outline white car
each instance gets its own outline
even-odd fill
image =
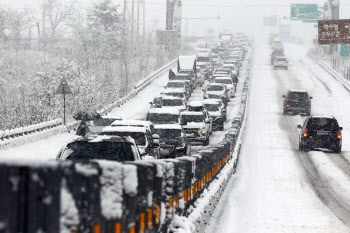
[[[215,77],[214,83],[223,84],[225,85],[229,93],[230,98],[234,98],[235,96],[235,92],[236,92],[234,84],[231,78],[232,77],[217,77],[216,79]]]
[[[168,96],[164,95],[162,97],[162,107],[172,108],[177,109],[180,111],[185,110],[186,108],[185,100],[182,98],[172,96]]]
[[[281,56],[277,56],[274,61],[273,66],[274,69],[279,68],[285,69],[288,70],[288,62],[289,62],[286,58],[286,57]]]

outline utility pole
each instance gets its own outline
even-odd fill
[[[166,17],[166,30],[173,30],[174,16],[174,10],[176,2],[175,0],[167,0]]]

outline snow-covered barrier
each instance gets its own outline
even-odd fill
[[[350,91],[350,84],[349,80],[346,79],[342,74],[337,71],[333,69],[325,62],[320,60],[319,62],[318,60],[318,64],[324,69],[331,75],[349,91]]]
[[[4,131],[0,131],[0,150],[4,150],[13,147],[19,146],[24,144],[33,142],[50,137],[59,133],[62,133],[67,131],[66,127],[62,125],[62,120],[60,119],[50,121],[28,126]]]
[[[26,232],[30,233],[39,232],[62,232],[66,233],[77,232],[166,232],[174,215],[187,216],[191,211],[195,203],[212,181],[214,181],[224,166],[232,157],[233,140],[227,139],[195,156],[176,159],[147,161],[124,163],[100,161],[78,162],[52,162],[48,163],[0,162],[0,197],[3,201],[0,205],[0,232]]]

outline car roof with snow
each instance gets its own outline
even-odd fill
[[[153,123],[149,121],[133,120],[123,120],[121,121],[117,121],[113,122],[111,126],[132,126],[139,127],[137,126],[150,127],[152,124],[153,126]]]
[[[135,143],[135,140],[132,138],[128,136],[122,136],[104,135],[98,135],[94,136],[91,136],[87,137],[77,136],[72,139],[67,145],[74,142],[81,141],[86,141],[90,143],[96,143],[100,142],[109,141],[126,142]]]
[[[179,114],[182,115],[204,115],[204,113],[202,112],[188,111],[183,111]]]
[[[129,126],[123,127],[107,126],[109,127],[105,127],[102,131],[102,133],[107,132],[133,132],[146,133],[146,128],[144,127],[135,127]]]
[[[187,103],[187,106],[198,107],[203,106],[203,101],[191,101]]]
[[[221,102],[220,104],[219,99],[205,99],[204,101],[203,99],[203,104],[212,104],[215,105],[213,104],[217,105],[221,105]]]
[[[211,83],[206,87],[213,86],[220,86],[225,87],[225,85],[224,84],[216,83]]]
[[[163,107],[161,108],[154,108],[150,109],[148,113],[155,114],[162,114],[179,115],[180,113],[180,111],[178,109],[169,107]]]
[[[302,90],[289,90],[289,92],[302,92],[306,93],[308,91]]]
[[[179,97],[168,95],[162,95],[162,100],[182,100],[184,99]],[[181,93],[183,93],[182,91]]]
[[[215,80],[231,80],[232,81],[231,77],[227,76],[225,77],[216,77]]]
[[[184,93],[184,91],[185,93],[184,88],[170,88],[168,89],[169,88],[165,89],[160,93]]]
[[[310,116],[310,118],[322,118],[335,119],[334,116],[326,116],[318,115],[316,116]]]
[[[155,129],[171,129],[182,130],[182,127],[180,125],[176,124],[164,124],[160,125],[154,125]]]

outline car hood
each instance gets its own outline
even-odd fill
[[[184,106],[164,106],[167,108],[177,109],[181,111],[181,110],[185,110],[187,108]]]
[[[200,123],[194,122],[188,122],[187,125],[183,125],[183,128],[186,129],[198,129],[202,127],[205,127],[206,126],[205,123],[199,122]]]

